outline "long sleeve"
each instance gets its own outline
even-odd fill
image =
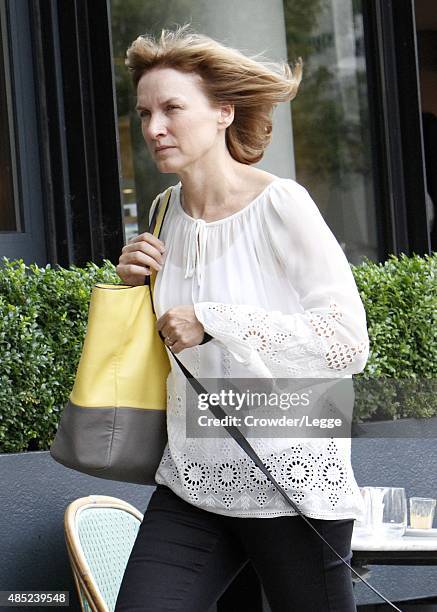
[[[205,330],[228,349],[237,361],[245,365],[260,377],[339,377],[362,372],[368,359],[369,345],[365,311],[349,264],[338,242],[323,218],[317,206],[305,188],[293,180],[285,180],[271,189],[269,201],[265,202],[262,213],[272,257],[276,257],[284,272],[284,291],[296,291],[302,311],[291,313],[265,309],[255,305],[212,302],[198,302],[194,304],[195,313]]]

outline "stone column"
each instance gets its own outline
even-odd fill
[[[234,47],[246,54],[253,54],[261,52],[271,61],[287,60],[285,25],[282,0],[217,0],[213,3],[209,0],[195,0],[185,14],[182,1],[178,8],[178,14],[183,16],[187,22],[191,22],[193,28],[200,33],[205,34],[229,46]],[[285,178],[295,178],[295,163],[294,158],[290,103],[282,103],[274,110],[272,141],[263,158],[256,166],[264,170]]]

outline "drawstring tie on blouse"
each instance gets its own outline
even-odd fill
[[[205,262],[205,256],[207,237],[207,231],[206,222],[202,219],[196,219],[187,234],[185,240],[184,249],[185,271],[184,279],[193,277],[194,272],[196,269],[196,276],[198,285],[199,287],[203,277]]]

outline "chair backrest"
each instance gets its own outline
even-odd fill
[[[76,585],[84,612],[113,612],[116,600],[126,566],[142,520],[143,516],[135,507],[120,499],[108,496],[93,495],[72,501],[66,509],[64,515],[64,528],[67,548]]]

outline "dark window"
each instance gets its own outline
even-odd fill
[[[361,1],[341,3],[331,0],[322,4],[318,1],[308,0],[303,12],[294,0],[284,0],[284,7],[288,56],[290,64],[300,55],[304,61],[303,78],[296,98],[291,103],[294,147],[297,180],[309,190],[350,261],[355,264],[360,264],[364,256],[378,261],[380,253],[377,232],[376,207],[374,195],[369,122],[369,113],[363,19]]]
[[[0,232],[22,232],[22,222],[15,190],[16,181],[14,175],[16,165],[13,161],[14,136],[13,131],[13,117],[10,116],[11,106],[10,76],[7,61],[9,57],[7,36],[4,11],[0,7],[0,136]]]

